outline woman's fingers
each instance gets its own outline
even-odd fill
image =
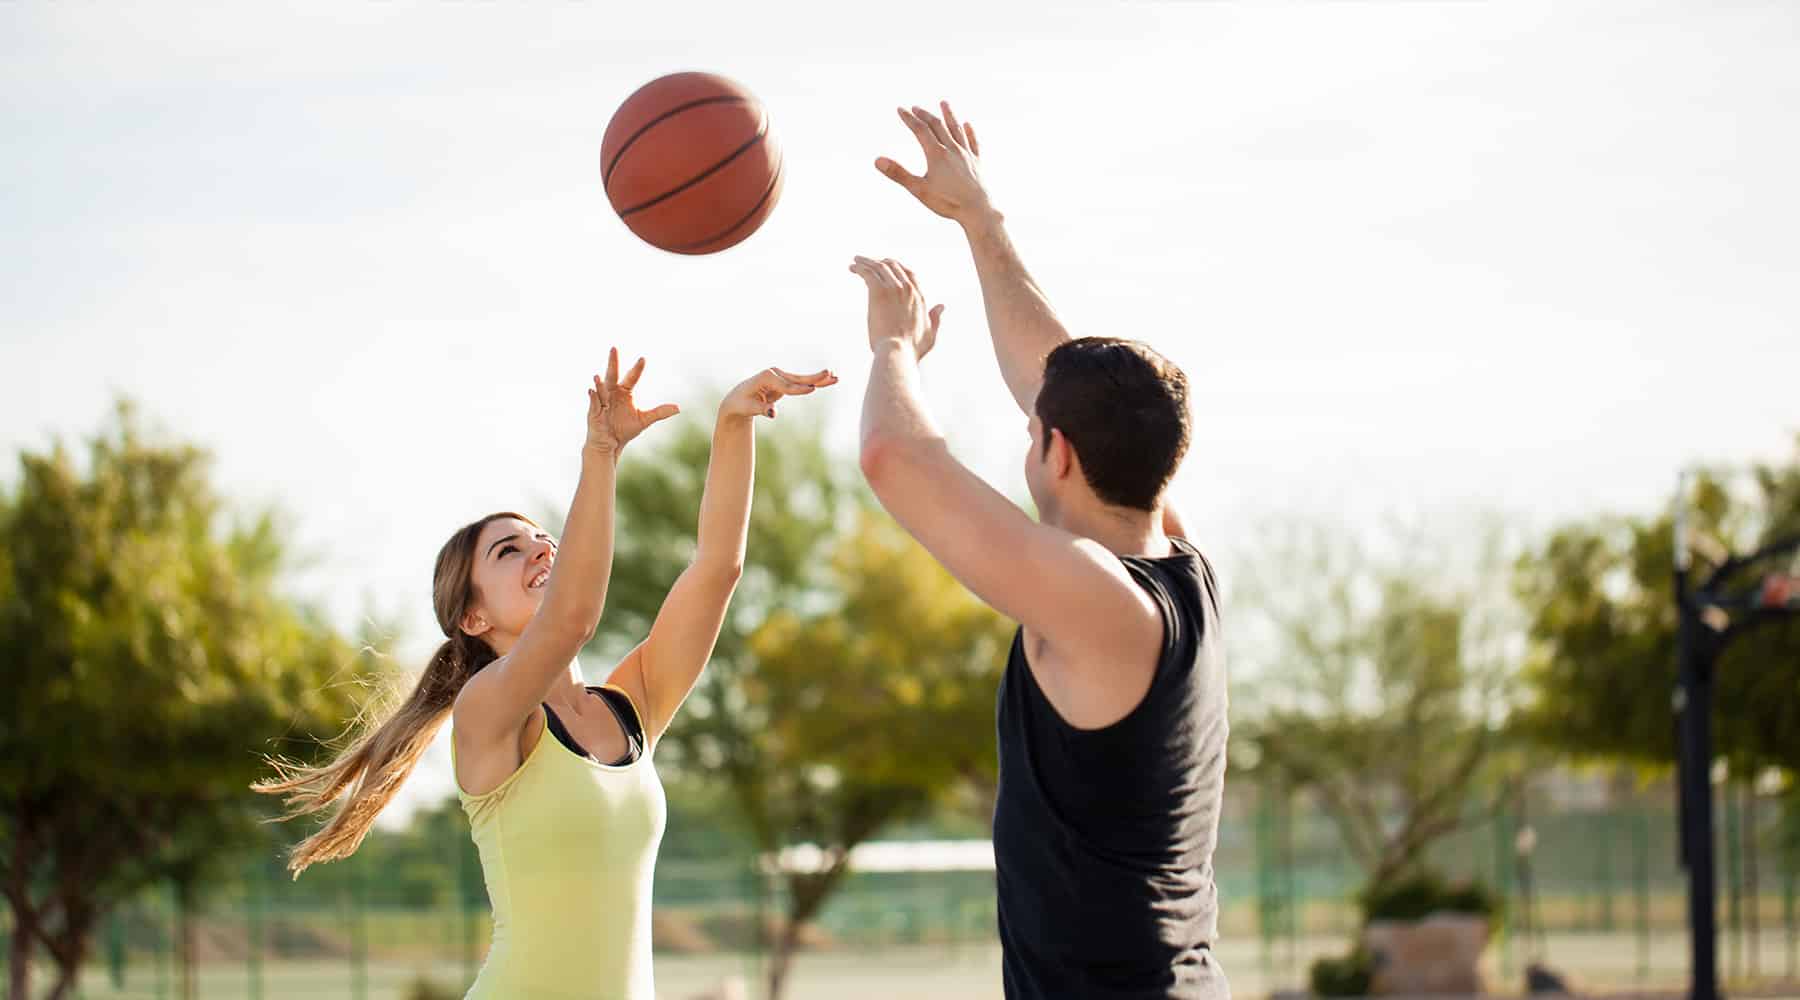
[[[812,374],[796,374],[788,372],[778,367],[770,369],[783,378],[793,382],[802,383],[816,387],[836,382],[836,377],[828,368]]]
[[[619,383],[620,387],[629,390],[634,389],[645,368],[645,359],[640,357],[625,376]]]

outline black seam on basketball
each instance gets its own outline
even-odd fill
[[[771,181],[761,197],[748,213],[720,233],[703,240],[671,248],[675,252],[682,253],[691,252],[707,245],[724,239],[749,222],[766,204],[780,182],[785,163],[784,156],[777,162],[776,168],[772,173]]]
[[[681,184],[643,203],[619,210],[618,214],[622,218],[654,206],[692,187],[727,166],[741,155],[764,141],[767,134],[767,120],[765,116],[756,134],[749,140],[723,159]]]
[[[735,103],[746,103],[747,99],[740,96],[714,96],[694,100],[680,105],[659,115],[643,125],[630,135],[614,154],[610,163],[603,164],[603,190],[609,187],[611,175],[627,150],[641,137],[653,127],[668,119],[693,108],[712,104]]]

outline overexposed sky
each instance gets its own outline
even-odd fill
[[[847,456],[867,369],[861,282],[844,270],[853,253],[900,257],[949,310],[927,385],[959,453],[1015,495],[1024,432],[987,349],[978,289],[959,234],[872,170],[876,154],[921,161],[892,107],[950,98],[983,135],[986,176],[1028,262],[1076,332],[1141,336],[1183,364],[1198,386],[1196,443],[1176,492],[1221,562],[1253,557],[1247,528],[1272,511],[1455,513],[1493,506],[1536,520],[1662,503],[1681,463],[1781,455],[1800,418],[1800,7],[1788,3],[1123,2],[1064,5],[673,5],[675,13],[633,14],[601,0],[123,4],[84,0],[0,1],[0,447],[8,452],[91,431],[119,392],[138,398],[154,419],[214,450],[224,488],[247,502],[279,501],[317,563],[300,584],[347,621],[369,606],[405,621],[409,656],[430,646],[430,560],[450,529],[493,508],[560,506],[573,487],[587,379],[612,343],[650,358],[643,396],[709,415],[720,388],[767,364],[842,373],[831,398],[789,402],[783,419],[828,419]],[[787,156],[786,193],[764,230],[735,250],[697,260],[640,245],[611,214],[597,176],[598,143],[612,109],[643,81],[681,68],[724,72],[763,97]],[[451,787],[435,759],[414,794],[433,799]]]

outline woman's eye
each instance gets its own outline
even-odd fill
[[[510,545],[503,546],[499,553],[499,557],[503,558],[510,553],[518,552],[518,550],[515,546],[508,544]]]

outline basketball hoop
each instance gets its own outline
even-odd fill
[[[1765,541],[1751,554],[1737,557],[1725,544],[1714,545],[1691,519],[1690,492],[1698,469],[1681,474],[1673,508],[1673,587],[1677,616],[1677,685],[1671,701],[1676,715],[1680,861],[1688,873],[1688,919],[1691,945],[1689,1000],[1717,1000],[1717,891],[1710,779],[1715,755],[1712,732],[1713,675],[1721,654],[1733,639],[1749,630],[1800,614],[1800,533]],[[1786,559],[1785,570],[1765,571],[1771,562]],[[1703,572],[1694,566],[1695,554],[1710,563]]]
[[[1800,610],[1800,579],[1792,574],[1768,574],[1764,579],[1760,590],[1759,603],[1762,608],[1771,610],[1790,609]]]

